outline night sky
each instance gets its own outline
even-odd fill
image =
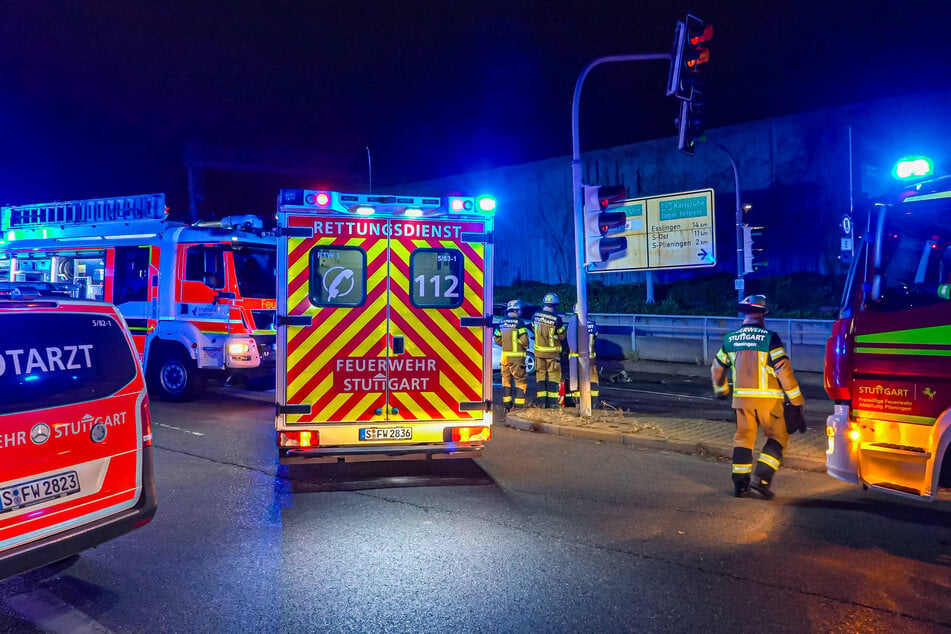
[[[367,145],[370,149],[374,188],[477,169],[570,155],[570,100],[578,73],[590,60],[602,55],[669,51],[675,22],[689,10],[715,26],[711,63],[707,64],[706,123],[710,127],[879,97],[919,92],[951,84],[951,2],[754,1],[684,2],[453,1],[337,2],[182,2],[1,0],[0,5],[0,202],[13,203],[165,191],[174,210],[187,209],[187,184],[182,153],[187,142],[233,150],[229,160],[262,167],[260,171],[212,170],[207,173],[205,210],[269,213],[280,186],[322,186],[354,191],[367,190]],[[587,79],[582,101],[581,137],[583,151],[672,135],[676,104],[664,96],[667,62],[601,66]]]

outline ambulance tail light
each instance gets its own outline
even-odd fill
[[[447,442],[481,442],[488,441],[491,436],[491,427],[483,426],[466,426],[464,427],[454,427],[446,429],[444,433],[444,440]]]
[[[832,333],[826,344],[824,366],[824,386],[828,396],[834,401],[846,401],[851,399],[850,385],[852,370],[852,339],[851,334],[852,322],[850,318],[835,320]]]
[[[143,446],[152,446],[153,438],[152,424],[148,397],[146,396],[142,401],[140,408],[140,415],[142,427],[142,440]]]
[[[281,432],[279,436],[279,446],[286,448],[305,448],[314,447],[319,445],[319,431],[293,431]]]

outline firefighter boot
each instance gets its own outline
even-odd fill
[[[757,463],[752,482],[750,486],[766,499],[771,500],[775,497],[775,493],[770,489],[771,481],[776,472],[779,468],[782,460],[782,447],[775,439],[769,439],[764,446]]]
[[[750,484],[750,487],[759,493],[765,500],[773,500],[776,494],[770,489],[770,482],[757,478]]]
[[[750,492],[750,480],[749,476],[742,476],[737,474],[733,474],[734,496],[738,498],[743,497]]]
[[[734,485],[734,493],[735,497],[741,497],[750,490],[750,475],[752,471],[752,450],[745,447],[734,447],[732,461],[732,477]]]

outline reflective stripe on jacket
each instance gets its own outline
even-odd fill
[[[535,313],[533,320],[535,335],[535,358],[560,358],[562,347],[561,342],[567,338],[567,328],[562,319],[559,315],[544,310]]]
[[[802,405],[804,400],[794,375],[791,364],[778,334],[755,323],[745,323],[740,328],[725,335],[723,344],[711,366],[711,375],[715,394],[720,395],[730,394],[730,387],[727,381],[727,370],[730,370],[733,387],[733,408],[742,408],[760,401],[749,402],[745,399],[768,399],[783,400],[785,394],[794,405]]]

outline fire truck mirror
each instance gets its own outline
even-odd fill
[[[223,291],[218,291],[215,296],[215,304],[223,300],[233,300],[237,298],[236,293]]]

